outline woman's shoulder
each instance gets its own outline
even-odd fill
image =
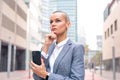
[[[74,41],[70,40],[71,44],[75,47],[80,47],[78,46],[84,47],[84,45]]]

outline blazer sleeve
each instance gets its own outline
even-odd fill
[[[48,80],[84,80],[85,71],[84,68],[84,47],[81,45],[76,44],[74,48],[73,47],[72,56],[72,62],[70,70],[70,75],[68,76],[63,76],[58,74],[52,73],[50,74]]]
[[[45,80],[35,74],[34,72],[33,75],[34,80]]]

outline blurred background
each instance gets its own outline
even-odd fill
[[[0,76],[1,80],[33,80],[32,76],[32,72],[30,69],[29,63],[31,59],[31,52],[34,50],[40,50],[42,45],[44,42],[45,36],[50,32],[49,23],[49,18],[51,13],[56,10],[61,10],[66,12],[70,16],[71,26],[68,31],[68,37],[74,41],[79,43],[80,44],[84,45],[85,49],[84,59],[85,65],[85,80],[119,80],[120,78],[120,41],[119,43],[120,37],[120,0],[67,0],[0,0]]]

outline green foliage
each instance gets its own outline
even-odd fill
[[[101,53],[98,51],[97,51],[95,56],[92,56],[94,57],[90,60],[95,63],[96,66],[99,66],[100,65],[100,61]]]

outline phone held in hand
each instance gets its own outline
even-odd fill
[[[40,65],[41,65],[41,52],[39,51],[32,51],[32,59],[35,64]]]

